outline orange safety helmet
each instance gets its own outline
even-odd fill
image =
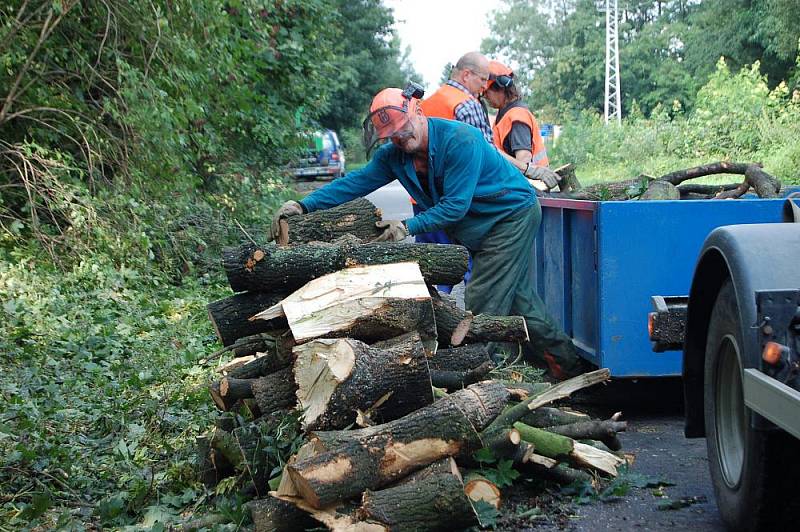
[[[392,137],[405,128],[411,115],[417,112],[419,99],[424,95],[424,90],[418,84],[410,82],[406,88],[402,90],[398,88],[386,88],[379,92],[372,100],[369,114],[363,123],[363,142],[368,155],[373,147],[378,141]]]
[[[496,83],[499,87],[506,88],[510,87],[513,83],[514,73],[509,67],[498,61],[493,60],[489,62],[489,80],[486,88],[489,89],[493,83]]]

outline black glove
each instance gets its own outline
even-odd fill
[[[273,217],[271,227],[271,231],[270,233],[273,240],[277,241],[280,231],[280,220],[292,216],[303,214],[303,208],[297,201],[289,200],[282,205],[276,212]]]
[[[554,188],[559,184],[560,178],[554,171],[546,167],[538,166],[529,163],[524,175],[531,179],[540,180],[547,186],[548,190]]]
[[[377,237],[374,241],[393,241],[397,242],[401,241],[407,237],[409,233],[402,221],[392,220],[384,220],[376,222],[376,227],[384,229],[383,233]]]

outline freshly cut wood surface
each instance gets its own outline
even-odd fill
[[[303,413],[301,420],[306,430],[320,430],[341,429],[353,423],[359,411],[369,411],[369,418],[374,422],[384,422],[398,418],[433,402],[433,398],[425,352],[418,333],[411,333],[405,340],[386,349],[378,349],[353,339],[320,339],[295,347],[296,360],[294,374],[298,387],[297,394]]]
[[[274,319],[282,314],[286,317],[295,340],[300,343],[315,338],[326,336],[346,336],[369,342],[391,338],[410,331],[419,331],[424,340],[435,339],[436,334],[429,294],[417,263],[397,263],[382,265],[353,267],[315,279],[274,306],[254,316],[253,319]]]

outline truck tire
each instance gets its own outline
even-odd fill
[[[704,401],[706,436],[709,465],[717,502],[722,519],[730,530],[745,531],[789,529],[790,518],[797,520],[798,498],[787,495],[794,492],[792,485],[798,477],[797,453],[800,448],[799,442],[783,431],[758,431],[751,428],[750,419],[752,412],[744,406],[741,362],[744,348],[739,310],[732,282],[729,278],[721,288],[711,315],[706,345],[704,383]]]

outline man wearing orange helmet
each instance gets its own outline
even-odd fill
[[[558,184],[558,175],[548,168],[549,162],[546,149],[536,119],[522,100],[514,79],[514,73],[509,67],[497,61],[489,61],[489,82],[484,97],[491,107],[499,110],[493,128],[493,142],[512,164],[525,174],[529,179],[542,181],[549,190]]]
[[[405,90],[394,88],[385,89],[376,95],[364,124],[364,141],[368,153],[379,140],[391,140],[378,148],[366,166],[320,188],[299,202],[286,202],[273,218],[273,236],[277,233],[281,217],[333,207],[368,194],[397,179],[424,210],[407,220],[387,220],[376,223],[384,230],[377,240],[399,241],[410,235],[444,229],[454,242],[464,245],[473,257],[473,275],[465,294],[466,308],[474,312],[498,315],[520,315],[525,317],[531,339],[525,350],[535,358],[546,363],[554,377],[563,378],[581,372],[583,365],[571,340],[544,311],[544,304],[536,293],[531,276],[531,251],[541,218],[541,210],[535,193],[521,174],[488,143],[477,129],[455,121],[425,117],[417,101],[423,91],[412,84]]]

